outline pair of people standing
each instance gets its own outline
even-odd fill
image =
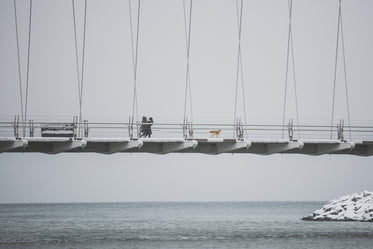
[[[150,139],[152,132],[151,127],[153,123],[153,121],[152,117],[149,117],[149,121],[144,115],[142,118],[142,122],[140,127],[141,133],[140,138],[145,137],[143,138],[149,137]]]

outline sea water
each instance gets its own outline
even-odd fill
[[[82,248],[86,249],[149,248],[260,248],[266,249],[275,248],[323,248],[373,248],[373,223],[351,222],[325,222],[303,221],[302,217],[323,206],[325,202],[200,202],[148,203],[80,203],[56,204],[0,204],[0,248],[26,248],[30,249],[43,248]]]

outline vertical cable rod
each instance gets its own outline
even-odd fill
[[[75,4],[75,0],[72,0],[72,7],[73,21],[74,33],[75,49],[76,67],[77,77],[78,95],[79,106],[80,120],[81,118],[81,109],[82,111],[81,104],[82,104],[81,97],[81,84],[80,79],[79,60],[78,51],[77,38],[76,23]],[[80,129],[78,131],[80,134]]]
[[[289,2],[288,0],[289,8],[289,14],[288,33],[287,51],[286,66],[285,82],[284,93],[283,113],[282,128],[282,139],[284,139],[285,121],[286,106],[287,100],[287,96],[288,76],[289,66],[290,48],[291,38],[292,18],[292,0],[290,0]]]
[[[129,18],[130,30],[131,44],[132,60],[133,74],[135,71],[135,56],[134,47],[133,28],[132,15],[132,11],[131,0],[128,0],[129,8]],[[133,129],[134,115],[134,108],[135,104],[134,105],[133,103],[132,115],[129,121],[131,124],[132,129]],[[134,103],[138,100],[136,100],[136,85],[134,80],[133,102]]]
[[[341,0],[339,0],[339,4],[338,21],[337,32],[336,49],[335,62],[334,75],[333,94],[332,99],[332,103],[331,122],[331,126],[330,135],[330,139],[332,139],[333,135],[333,126],[334,118],[335,100],[336,81],[337,73],[338,56],[339,40],[340,27],[341,19]]]
[[[241,82],[242,92],[243,104],[244,118],[244,122],[245,128],[247,125],[247,119],[246,104],[245,91],[244,80],[243,65],[242,52],[242,48],[241,46],[239,55],[240,57],[240,62],[241,78]],[[242,1],[241,8],[241,22],[242,24],[243,13],[242,15],[243,9],[243,3]],[[247,131],[246,133],[245,131],[246,138],[247,140],[248,136]],[[236,4],[237,2],[237,0],[236,0]],[[238,12],[238,9],[237,10]]]
[[[27,116],[28,98],[29,80],[29,74],[30,56],[30,49],[31,37],[32,11],[32,0],[30,0],[29,13],[29,25],[28,42],[28,46],[27,65],[27,70],[26,83],[26,87],[25,106],[25,112],[23,122],[24,120],[23,127],[23,137],[27,136],[26,135],[26,124]]]
[[[82,59],[81,75],[80,88],[80,101],[79,120],[79,133],[82,134],[82,105],[83,91],[84,75],[85,57],[86,38],[86,25],[87,7],[87,0],[85,0],[84,13],[84,19],[83,36],[83,40]]]
[[[241,75],[241,81],[242,93],[243,103],[244,119],[245,128],[247,124],[246,105],[245,100],[246,102],[245,93],[244,81],[243,66],[242,51],[242,47],[240,47],[239,55]],[[238,33],[240,29],[240,19],[243,19],[241,18],[240,17],[240,10],[238,4],[238,0],[236,0],[236,12],[238,28]],[[243,8],[243,1],[241,4],[241,11]],[[246,132],[246,139],[248,135]],[[241,13],[242,15],[242,10]]]
[[[243,0],[241,0],[241,4],[239,7],[238,2],[237,0],[236,1],[237,16],[238,22],[238,43],[237,60],[236,81],[235,95],[234,114],[234,118],[233,123],[235,124],[236,123],[237,113],[237,108],[238,90],[240,75],[240,65],[241,67],[241,73],[242,91],[244,91],[243,86],[243,74],[242,65],[241,44],[242,24]],[[246,112],[245,103],[244,92],[243,94],[244,111],[245,119],[245,125],[246,123]],[[235,131],[234,129],[233,134]]]
[[[137,77],[138,59],[138,53],[139,35],[140,13],[140,0],[138,2],[137,25],[136,38],[136,50],[135,57],[136,61],[135,68],[135,73],[136,83],[137,81]],[[137,103],[138,105],[137,92],[137,88],[136,91],[136,116],[138,121],[138,108]]]
[[[187,22],[186,13],[186,7],[185,0],[183,0],[184,16],[184,21],[186,40],[186,80],[185,85],[184,106],[184,119],[183,123],[185,124],[187,119],[186,108],[187,110],[188,89],[189,91],[190,104],[191,120],[193,122],[192,101],[191,94],[190,73],[190,45],[191,37],[192,17],[192,12],[193,0],[190,0],[189,9],[189,18]]]
[[[20,100],[21,118],[22,124],[25,124],[24,117],[23,100],[22,85],[21,71],[20,58],[19,36],[18,27],[18,22],[17,13],[16,0],[14,0],[14,11],[15,21],[16,39],[17,46],[18,72],[19,88]],[[25,129],[25,127],[26,126],[22,125],[23,129]],[[23,130],[23,134],[25,134],[25,130]]]
[[[183,8],[184,24],[185,40],[186,50],[186,54],[188,50],[188,25],[187,16],[186,5],[185,0],[183,0]],[[193,123],[193,114],[192,101],[191,80],[190,73],[190,69],[189,67],[189,72],[187,76],[188,80],[189,99],[190,111],[191,119],[191,123]],[[184,124],[186,121],[186,115],[184,118]],[[190,65],[189,66],[190,68]]]
[[[290,33],[291,51],[292,59],[293,75],[294,89],[295,99],[296,115],[296,119],[298,127],[297,131],[298,135],[298,139],[300,139],[300,135],[299,116],[298,100],[297,87],[296,80],[295,65],[294,46],[293,39],[292,26],[290,29]],[[289,15],[292,15],[293,4],[291,0],[288,1],[289,7]]]
[[[136,110],[136,119],[138,122],[138,111],[137,92],[137,78],[138,58],[138,46],[139,36],[140,16],[141,2],[142,1],[138,0],[137,17],[136,40],[134,46],[133,20],[132,22],[132,11],[131,0],[129,0],[129,4],[130,24],[131,41],[132,47],[132,56],[133,64],[134,84],[133,97],[132,110],[131,125],[132,127],[134,122],[135,108]]]
[[[349,132],[349,136],[350,142],[352,138],[351,133],[351,126],[350,115],[349,98],[348,87],[347,72],[346,68],[345,49],[344,39],[343,26],[343,22],[342,11],[341,14],[341,37],[343,56],[344,73],[345,81],[345,86],[346,98],[347,112],[348,118]]]

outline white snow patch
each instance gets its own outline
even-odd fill
[[[373,192],[364,191],[364,192],[343,196],[338,199],[335,199],[331,201],[322,208],[315,211],[308,216],[304,217],[303,216],[303,220],[328,221],[366,221],[373,222]]]

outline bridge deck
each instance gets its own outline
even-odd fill
[[[121,152],[132,153],[153,153],[157,154],[178,153],[202,153],[207,154],[236,153],[248,153],[264,155],[268,155],[277,153],[290,154],[323,155],[321,154],[345,154],[361,156],[368,156],[373,155],[373,141],[357,141],[351,142],[335,140],[311,140],[291,141],[282,139],[274,140],[267,139],[259,140],[243,140],[216,138],[207,139],[203,138],[190,139],[186,140],[182,138],[149,138],[141,139],[115,138],[87,138],[83,139],[61,138],[27,137],[23,139],[7,138],[0,138],[0,152],[28,152],[54,154],[65,152],[88,153],[96,153],[109,154]]]

